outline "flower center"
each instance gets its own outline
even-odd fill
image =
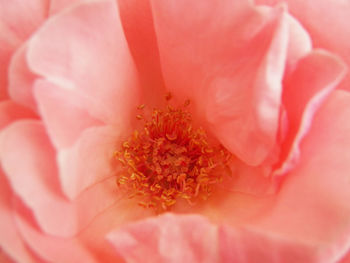
[[[209,143],[206,132],[201,128],[193,128],[191,113],[186,109],[190,101],[186,101],[184,105],[178,108],[168,105],[165,110],[154,109],[148,121],[141,113],[135,117],[143,122],[143,127],[134,131],[131,137],[123,142],[121,149],[114,154],[122,165],[122,170],[117,176],[117,183],[118,187],[126,189],[130,197],[139,199],[138,205],[147,208],[153,208],[157,211],[169,210],[180,198],[187,200],[188,204],[193,204],[200,200],[205,200],[212,194],[212,186],[222,181],[223,175],[228,169],[227,163],[230,157],[229,153],[222,145],[216,146]],[[137,108],[143,112],[144,104]],[[171,95],[166,95],[168,101]]]

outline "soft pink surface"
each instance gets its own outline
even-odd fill
[[[311,126],[313,117],[324,100],[337,86],[343,78],[346,72],[346,66],[341,60],[332,54],[321,50],[315,50],[307,55],[299,61],[294,71],[286,78],[282,98],[286,113],[288,122],[288,132],[286,137],[283,142],[280,158],[280,165],[274,173],[277,174],[284,174],[293,168],[299,161],[300,157],[299,146],[302,140],[307,133]]]
[[[209,122],[213,132],[224,145],[246,163],[250,165],[257,165],[263,162],[275,146],[278,129],[283,76],[285,67],[288,71],[293,69],[296,61],[310,50],[310,41],[306,34],[297,22],[286,14],[283,7],[273,9],[253,7],[248,1],[223,1],[219,3],[206,1],[194,2],[189,5],[186,1],[156,1],[152,1],[156,33],[159,47],[162,69],[167,87],[183,98],[192,98],[205,120]]]
[[[84,130],[95,126],[102,125],[102,123],[96,119],[90,116],[84,104],[84,100],[82,96],[69,89],[62,89],[44,80],[36,80],[35,86],[33,82],[33,90],[32,92],[35,97],[39,109],[38,109],[52,141],[57,149],[62,149],[72,146],[80,136]]]
[[[35,83],[34,95],[41,115],[51,140],[58,151],[58,162],[59,176],[64,194],[70,199],[74,199],[86,188],[112,175],[111,158],[113,151],[120,141],[120,136],[128,131],[130,125],[131,111],[138,104],[138,82],[135,68],[123,34],[118,14],[118,10],[115,1],[90,1],[72,7],[52,18],[31,40],[28,45],[28,60],[30,68],[47,80]],[[59,41],[63,33],[65,37],[65,42]],[[112,125],[104,128],[104,124]],[[105,14],[101,19],[100,13]]]
[[[127,123],[130,116],[129,110],[134,107],[138,100],[136,71],[124,38],[116,4],[114,1],[89,1],[76,6],[68,11],[59,14],[46,23],[30,41],[28,45],[28,63],[31,70],[45,78],[60,88],[70,90],[78,95],[90,115],[104,122],[122,124]],[[60,41],[63,35],[66,41]]]
[[[12,57],[11,62],[8,69],[8,91],[9,95],[12,100],[36,111],[37,109],[36,103],[34,98],[33,89],[34,82],[37,77],[28,67],[26,58],[27,54],[27,45],[23,44],[20,48],[18,48]]]
[[[171,263],[182,262],[205,263],[217,262],[218,258],[217,251],[217,246],[216,227],[212,225],[204,218],[197,215],[187,216],[176,216],[172,214],[166,214],[159,217],[144,220],[140,222],[126,226],[121,230],[109,233],[107,238],[113,245],[117,251],[124,257],[127,262],[135,262],[156,263],[167,262]]]
[[[64,11],[64,9],[69,8],[80,2],[85,1],[89,1],[87,0],[50,0],[50,6],[49,11],[51,15],[54,14],[55,14],[61,11]]]
[[[142,87],[142,92],[143,102],[149,105],[158,105],[163,98],[165,90],[160,64],[160,61],[158,47],[156,39],[152,14],[149,0],[130,0],[126,1],[122,0],[118,0],[119,10],[123,27],[130,51],[133,57],[139,76]]]
[[[115,127],[103,126],[99,127],[95,127],[85,130],[76,143],[72,147],[58,151],[57,162],[59,166],[60,179],[65,195],[71,199],[75,198],[85,189],[105,179],[110,178],[115,179],[116,167],[116,161],[112,158],[116,148],[120,143],[120,134]]]
[[[0,99],[6,98],[8,94],[7,90],[8,78],[8,66],[12,54],[19,46],[23,42],[29,37],[46,18],[48,10],[49,0],[27,0],[29,1],[15,0],[11,1],[5,0],[0,0],[0,26],[1,30],[0,41]]]
[[[0,86],[3,91],[8,87],[11,100],[0,101],[0,188],[1,246],[11,258],[20,262],[46,261],[53,262],[179,262],[281,262],[333,263],[344,257],[350,245],[349,165],[350,129],[350,94],[345,92],[334,92],[325,105],[321,104],[342,78],[345,68],[340,59],[328,52],[312,49],[309,36],[296,20],[287,14],[286,6],[269,7],[254,7],[249,0],[211,2],[206,0],[195,2],[181,0],[149,1],[95,0],[77,1],[53,0],[49,3],[44,1],[0,1],[0,29]],[[173,213],[144,219],[153,215],[151,211],[143,209],[116,190],[113,174],[117,168],[112,161],[113,152],[132,127],[133,110],[141,98],[152,106],[159,104],[164,89],[163,76],[167,86],[180,101],[190,97],[195,113],[196,121],[210,127],[215,136],[239,157],[231,167],[240,175],[216,190],[210,199],[193,207],[178,202]],[[286,174],[278,189],[270,180],[271,164],[279,157],[282,149],[281,169],[276,173]],[[332,47],[348,60],[343,43],[339,46],[312,31],[317,46]],[[299,12],[312,30],[316,29],[304,14],[315,14],[307,10]],[[52,15],[28,41],[24,43],[48,15]],[[316,10],[326,10],[327,4],[322,0]],[[267,192],[276,194],[268,196],[258,194]],[[290,5],[293,13],[298,3]]]
[[[0,153],[2,166],[14,191],[20,196],[24,203],[32,209],[36,219],[44,232],[60,236],[70,236],[76,233],[89,223],[94,216],[115,202],[116,199],[114,179],[106,180],[87,190],[83,193],[74,201],[68,201],[62,196],[57,173],[57,165],[55,161],[55,151],[50,143],[44,128],[42,124],[38,121],[26,121],[19,121],[7,127],[1,134],[0,141],[1,149]],[[21,165],[17,165],[19,160],[21,160]]]
[[[170,214],[128,225],[108,235],[108,239],[112,242],[118,252],[131,262],[143,258],[144,262],[176,262],[173,258],[191,259],[190,262],[201,262],[198,258],[203,257],[212,260],[216,255],[221,259],[217,262],[284,262],[298,262],[323,263],[336,262],[344,255],[350,240],[350,218],[349,193],[348,188],[350,184],[349,167],[349,153],[347,149],[350,145],[349,133],[350,125],[344,123],[350,116],[350,93],[336,92],[316,116],[309,135],[301,145],[301,153],[303,157],[298,167],[286,179],[284,186],[268,207],[262,210],[261,216],[239,222],[236,218],[246,216],[241,213],[224,214],[223,224],[218,229],[202,218],[197,216],[181,216]],[[240,199],[236,198],[236,202],[231,202],[232,211],[241,206],[248,205],[249,195]],[[217,204],[211,212],[215,214],[220,210],[221,204]],[[257,198],[254,202],[261,203],[265,200]],[[330,154],[339,158],[330,159]]]
[[[324,48],[341,56],[345,60],[348,65],[350,65],[350,52],[348,43],[350,39],[350,28],[347,22],[349,20],[350,6],[350,2],[346,0],[335,0],[331,1],[327,0],[320,0],[316,2],[313,0],[254,0],[258,4],[263,4],[274,5],[282,3],[286,3],[291,14],[297,18],[310,34],[314,45],[316,47]],[[350,74],[349,72],[340,87],[349,90],[350,78]]]
[[[4,100],[0,102],[0,128],[2,129],[6,127],[8,125],[17,120],[26,119],[34,119],[38,117],[31,111],[27,109],[29,108],[23,107],[23,106],[16,103],[11,100]]]
[[[14,217],[12,205],[13,194],[11,188],[6,179],[2,171],[0,171],[0,189],[1,193],[0,198],[0,222],[1,220],[0,229],[1,233],[0,238],[0,245],[6,252],[10,257],[18,262],[26,262],[30,263],[35,262],[34,258],[28,250],[25,244],[20,236],[16,225],[14,221]]]

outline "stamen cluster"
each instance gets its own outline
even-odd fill
[[[143,129],[135,130],[130,138],[123,142],[121,149],[115,155],[123,167],[122,172],[117,175],[117,186],[127,190],[130,198],[138,197],[138,205],[147,208],[153,208],[158,211],[168,210],[180,198],[186,199],[188,203],[193,204],[199,199],[206,200],[211,194],[213,185],[222,181],[223,171],[227,170],[227,164],[230,154],[221,146],[212,146],[209,142],[205,131],[201,128],[193,128],[191,114],[186,110],[190,101],[186,101],[184,107],[176,108],[169,106],[164,110],[154,109],[149,120],[139,113],[136,118],[144,122]],[[140,105],[138,109],[143,110],[144,105]]]

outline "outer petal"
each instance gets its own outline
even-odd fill
[[[40,226],[46,233],[61,236],[72,236],[83,228],[98,214],[116,201],[115,184],[114,179],[104,181],[92,187],[80,195],[77,199],[72,202],[67,201],[61,194],[59,185],[55,160],[55,153],[48,139],[44,129],[41,123],[37,121],[21,121],[7,127],[2,133],[0,138],[1,150],[0,154],[2,166],[12,187],[28,207],[33,210],[34,215]],[[17,165],[20,158],[22,165]]]
[[[7,94],[6,90],[7,86],[8,63],[14,50],[32,34],[36,29],[46,18],[48,6],[48,0],[30,0],[26,1],[16,0],[11,1],[1,0],[0,3],[0,32],[1,30],[0,39],[0,99],[6,98]]]
[[[50,14],[54,14],[59,12],[65,9],[65,8],[69,8],[70,6],[85,0],[51,0],[50,3],[50,11],[49,9]]]
[[[280,236],[278,234],[262,232],[258,230],[240,228],[236,229],[225,226],[221,226],[218,231],[218,235],[220,254],[220,263],[229,263],[233,262],[238,263],[266,262],[273,263],[296,263],[300,262],[317,263],[330,263],[327,257],[322,254],[318,247],[306,240],[298,241],[288,239],[288,237]]]
[[[278,174],[284,174],[293,168],[299,160],[300,154],[299,144],[309,130],[312,123],[313,116],[326,98],[331,92],[340,82],[345,74],[346,68],[343,62],[333,55],[321,50],[317,50],[310,53],[299,62],[295,71],[285,81],[283,96],[283,101],[287,115],[289,130],[282,147],[281,162],[278,169],[273,173]]]
[[[13,194],[7,181],[1,169],[0,171],[0,189],[1,193],[0,198],[0,229],[1,233],[0,238],[0,245],[3,250],[14,260],[18,262],[26,262],[30,263],[35,262],[33,256],[27,248],[20,235],[17,229],[14,221],[12,204],[12,200]],[[6,261],[2,261],[2,258],[0,256],[0,262],[8,262]],[[1,249],[0,252],[1,255]]]
[[[34,82],[37,77],[38,76],[31,72],[28,66],[26,58],[27,52],[27,45],[23,44],[14,54],[11,60],[9,67],[9,82],[8,91],[11,99],[19,103],[36,111],[37,109],[36,100],[35,102],[33,91]]]
[[[287,54],[288,40],[288,24],[287,17],[282,8],[271,10],[253,8],[248,1],[243,0],[235,1],[222,1],[218,4],[211,1],[192,2],[167,0],[169,1],[152,1],[162,69],[167,87],[179,96],[188,97],[194,100],[197,107],[209,122],[214,133],[225,146],[245,162],[251,165],[258,165],[265,159],[275,144],[279,116],[281,92],[281,83]]]
[[[101,122],[89,115],[88,111],[85,109],[83,104],[84,98],[77,94],[72,90],[62,89],[46,81],[40,80],[35,83],[34,94],[37,101],[40,113],[53,143],[58,149],[65,148],[72,146],[84,130],[102,124]]]
[[[288,4],[288,8],[292,14],[297,18],[310,34],[315,47],[324,48],[339,55],[345,60],[348,65],[350,65],[350,53],[348,44],[350,40],[350,29],[347,23],[350,11],[350,2],[345,0],[333,0],[335,1],[323,0],[317,1],[317,5],[313,0],[256,0],[255,2],[259,4],[265,4],[274,5],[282,2]],[[350,74],[348,73],[341,85],[342,88],[349,90],[350,84]]]
[[[108,123],[127,123],[131,109],[136,105],[138,97],[136,72],[123,33],[115,1],[108,0],[100,1],[84,1],[52,18],[31,40],[28,47],[28,62],[31,69],[59,87],[66,89],[70,89],[84,97],[84,106],[92,116]],[[66,41],[61,41],[63,35]]]
[[[64,194],[69,198],[72,199],[76,198],[83,190],[105,179],[115,175],[117,165],[113,157],[121,138],[121,135],[116,127],[103,126],[99,127],[96,127],[85,130],[76,143],[69,148],[58,151],[57,161],[59,166],[60,180]]]
[[[16,211],[13,216],[17,227],[23,238],[26,242],[28,247],[32,249],[35,253],[47,262],[63,262],[68,263],[83,262],[92,263],[97,262],[87,248],[84,247],[77,237],[69,238],[63,239],[65,238],[56,237],[42,233],[35,225],[35,223],[30,214],[18,201],[16,204]]]
[[[349,166],[350,154],[348,150],[350,146],[350,126],[348,120],[350,116],[350,93],[337,91],[315,117],[311,130],[301,145],[301,162],[288,176],[278,194],[276,203],[257,226],[264,231],[299,242],[307,241],[323,253],[322,262],[332,262],[340,259],[347,251],[350,240],[350,209],[349,202],[350,194],[348,190],[350,185]]]
[[[220,228],[219,235],[219,241],[224,262],[278,262],[282,263],[291,262],[325,263],[336,262],[342,258],[348,250],[350,242],[350,219],[349,193],[348,189],[350,185],[349,168],[350,126],[348,120],[350,116],[350,110],[348,106],[350,102],[350,94],[346,92],[336,91],[316,115],[312,126],[308,135],[301,144],[301,160],[297,167],[285,178],[280,190],[275,196],[259,197],[235,193],[225,193],[221,190],[214,192],[212,198],[197,208],[190,209],[191,212],[197,212],[209,217],[212,221],[229,225],[229,228],[225,227]]]
[[[179,262],[208,263],[217,262],[218,257],[217,252],[217,243],[216,228],[202,217],[194,215],[188,216],[176,216],[172,214],[167,214],[159,217],[149,219],[125,226],[120,230],[112,232],[108,235],[108,239],[113,245],[119,254],[123,256],[127,262],[132,262],[159,263],[164,262],[175,263]]]
[[[2,129],[13,122],[17,120],[24,119],[33,119],[38,117],[33,113],[33,112],[26,108],[10,100],[6,100],[1,102],[0,103],[0,130]]]

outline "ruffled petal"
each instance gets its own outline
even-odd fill
[[[85,227],[94,217],[116,201],[117,196],[114,177],[99,183],[83,192],[78,198],[73,201],[68,201],[62,196],[57,173],[57,169],[55,159],[55,152],[49,140],[42,124],[38,121],[20,121],[9,126],[2,131],[0,139],[1,150],[0,155],[2,167],[14,191],[33,212],[36,219],[42,230],[49,234],[60,236],[72,236]],[[21,165],[18,165],[18,160],[20,160]]]
[[[261,4],[275,5],[282,2],[288,4],[288,8],[292,14],[297,18],[310,34],[315,47],[325,49],[341,56],[350,67],[350,57],[349,46],[348,44],[350,40],[350,29],[347,23],[350,11],[350,2],[342,0],[333,0],[335,1],[323,0],[317,1],[317,5],[313,0],[255,0],[256,3]],[[348,73],[342,82],[340,87],[349,91],[350,83],[350,74]]]
[[[102,123],[89,115],[83,104],[83,99],[72,90],[62,89],[44,80],[40,80],[35,83],[34,92],[43,121],[54,144],[58,149],[65,148],[72,146],[85,129],[95,126],[102,125]]]
[[[322,254],[322,262],[334,262],[340,259],[348,249],[350,241],[350,206],[348,201],[350,197],[349,187],[350,183],[350,155],[349,151],[350,143],[350,126],[348,120],[350,116],[350,94],[346,92],[336,91],[316,115],[310,131],[301,144],[301,157],[299,165],[287,176],[276,198],[275,203],[257,225],[264,232],[297,242],[306,242],[310,244]]]
[[[125,41],[115,1],[109,0],[101,1],[84,1],[50,19],[31,40],[28,45],[28,64],[32,70],[62,89],[70,89],[83,97],[84,106],[92,116],[108,123],[119,123],[128,124],[130,110],[136,106],[138,98],[136,71]],[[61,41],[63,36],[66,41]]]
[[[77,141],[72,147],[61,150],[58,153],[57,160],[59,168],[59,176],[63,191],[66,196],[71,199],[75,198],[85,189],[99,182],[116,174],[117,170],[116,169],[117,165],[114,157],[114,153],[119,145],[121,135],[116,127],[102,126],[100,127],[95,127],[85,130]]]
[[[0,238],[0,245],[3,250],[14,260],[18,262],[23,262],[34,263],[35,261],[33,256],[27,248],[20,235],[17,229],[14,221],[12,204],[12,200],[13,194],[7,181],[1,169],[0,171],[0,193],[1,191],[0,200],[0,222],[1,220],[0,229],[1,233]],[[0,256],[0,261],[3,262],[1,258]]]
[[[82,0],[50,0],[50,8],[49,10],[50,14],[54,14],[64,10],[64,9],[68,8],[73,5],[77,3]]]
[[[166,214],[158,217],[148,219],[124,226],[119,230],[109,233],[107,237],[118,253],[128,262],[148,262],[157,263],[166,262],[171,263],[182,262],[205,263],[217,262],[217,245],[216,228],[212,225],[204,218],[197,215],[183,216],[179,216],[171,214]]]
[[[319,263],[329,263],[328,259],[323,254],[320,248],[315,246],[313,243],[308,243],[308,240],[291,240],[287,237],[272,233],[261,232],[258,230],[250,228],[233,228],[226,226],[221,226],[218,231],[220,262],[225,263],[229,263],[233,262],[238,263],[264,262],[275,263],[294,263],[298,262]]]
[[[69,238],[63,238],[47,235],[36,228],[35,223],[31,218],[31,216],[17,201],[16,207],[16,211],[13,216],[15,222],[18,229],[29,248],[31,248],[40,258],[46,262],[57,262],[74,263],[78,262],[95,263],[99,262],[93,257],[91,252],[86,248],[83,245],[77,237]]]
[[[210,1],[192,2],[167,0],[169,1],[152,1],[155,25],[160,53],[162,69],[167,87],[177,95],[183,98],[187,97],[193,99],[202,116],[208,121],[216,137],[232,152],[245,162],[251,165],[258,165],[264,160],[275,145],[278,126],[282,85],[282,79],[286,61],[289,35],[287,16],[282,7],[274,9],[258,9],[251,6],[249,1],[221,1],[220,4]]]
[[[285,81],[283,93],[283,102],[287,114],[288,124],[288,133],[282,145],[281,161],[277,169],[274,173],[277,175],[284,174],[293,168],[300,159],[300,151],[299,146],[303,138],[307,133],[311,127],[313,116],[326,98],[337,86],[344,77],[346,70],[346,66],[339,58],[327,52],[321,50],[317,50],[310,53],[299,62],[295,71]]]
[[[27,108],[24,107],[16,103],[11,100],[7,100],[0,102],[0,130],[2,129],[13,122],[17,120],[24,119],[36,119],[37,117],[34,113]]]
[[[9,67],[9,82],[8,91],[11,99],[35,111],[37,110],[36,102],[34,98],[33,91],[34,82],[37,77],[28,67],[26,56],[27,54],[27,45],[23,44],[14,54],[11,60]]]
[[[301,144],[301,156],[300,163],[286,177],[278,192],[274,195],[262,197],[258,197],[244,194],[225,192],[220,189],[214,192],[211,198],[204,203],[189,209],[189,212],[197,212],[209,218],[215,223],[227,225],[220,228],[219,237],[222,257],[222,262],[254,262],[258,260],[262,262],[298,262],[323,263],[336,262],[342,258],[348,250],[350,242],[350,219],[349,190],[350,183],[349,168],[350,126],[348,120],[350,116],[350,94],[346,92],[335,91],[317,113],[309,132]]]
[[[26,1],[16,0],[11,1],[1,0],[0,3],[0,28],[1,32],[0,37],[0,100],[7,97],[8,67],[12,53],[35,31],[42,22],[46,19],[49,1],[47,0],[30,0]]]

